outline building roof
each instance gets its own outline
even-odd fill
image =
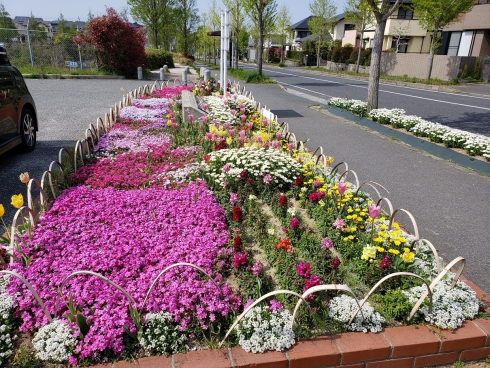
[[[310,16],[292,25],[291,26],[291,27],[293,30],[300,29],[308,30],[309,28],[308,23],[313,17],[314,16]]]

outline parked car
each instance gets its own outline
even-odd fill
[[[37,114],[35,104],[21,73],[13,66],[10,63],[4,45],[0,43],[0,154],[16,146],[21,145],[25,151],[31,151],[35,148],[36,142],[36,134],[38,130],[38,125]]]

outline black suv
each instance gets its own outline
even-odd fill
[[[20,144],[26,152],[34,149],[36,144],[36,133],[38,129],[36,110],[34,101],[26,85],[22,75],[15,67],[11,65],[6,53],[4,45],[0,43],[0,154]]]

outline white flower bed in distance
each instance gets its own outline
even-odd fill
[[[363,101],[340,98],[332,98],[327,102],[331,106],[335,106],[352,112],[361,116],[367,116],[373,120],[385,124],[390,124],[396,128],[404,128],[408,131],[418,136],[429,137],[433,142],[441,143],[450,148],[458,148],[465,149],[467,153],[471,156],[481,155],[490,161],[490,138],[485,136],[464,131],[448,127],[440,124],[427,121],[419,117],[405,115],[405,111],[401,109],[373,109],[370,113],[366,113],[367,104]]]

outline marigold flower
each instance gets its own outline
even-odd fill
[[[18,209],[23,206],[24,202],[24,198],[23,198],[22,194],[17,194],[19,195],[13,195],[11,198],[11,203],[14,207]]]
[[[414,252],[411,252],[409,248],[404,248],[404,253],[400,256],[404,262],[413,262],[414,254]]]
[[[30,179],[29,174],[28,172],[25,172],[20,174],[19,178],[22,183],[26,184],[28,183]]]
[[[3,216],[5,212],[4,207],[1,203],[0,206],[0,217],[1,217]]]

